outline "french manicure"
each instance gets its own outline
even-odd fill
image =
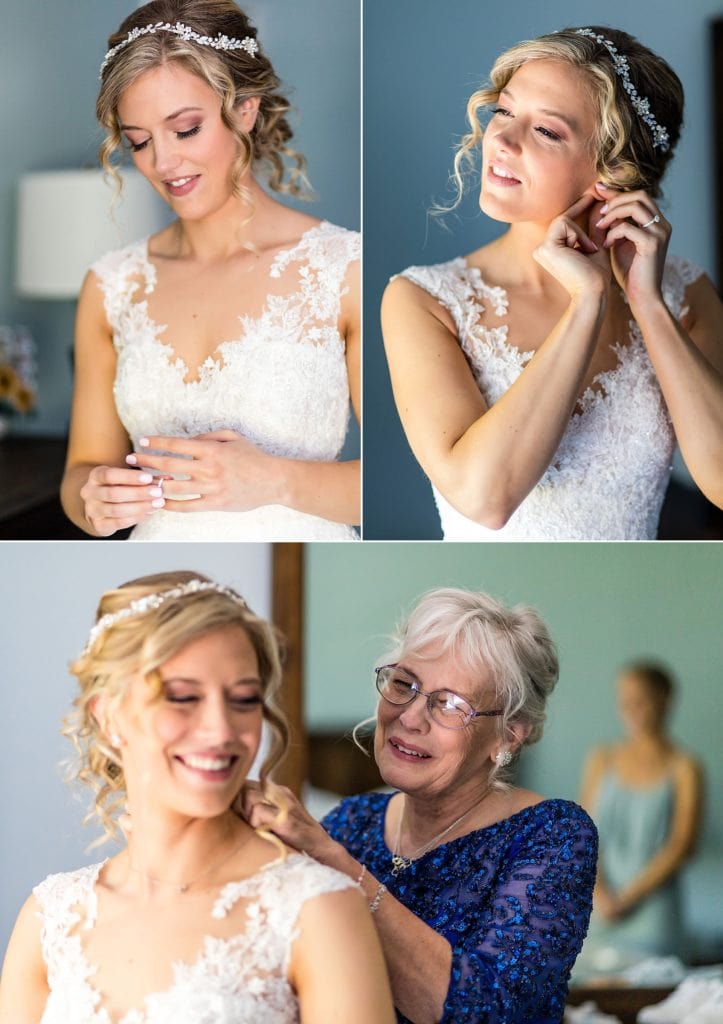
[[[150,488],[149,493],[151,497],[162,497],[163,493],[160,486],[157,486]]]
[[[150,442],[148,438],[146,437],[142,437],[140,438],[139,439],[139,446],[144,447],[148,447],[150,446]]]
[[[165,499],[161,497],[158,497],[153,499],[151,503],[152,507],[157,509],[162,508],[165,504]]]
[[[152,474],[143,472],[139,474],[138,478],[138,482],[144,484],[152,483],[153,479]]]
[[[138,461],[136,455],[132,453],[126,456],[125,461],[130,465],[136,465]]]
[[[608,210],[609,203],[605,202],[607,203],[603,204],[600,210],[601,214],[605,214]]]

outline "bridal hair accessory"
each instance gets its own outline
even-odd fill
[[[191,40],[201,45],[224,51],[245,50],[251,57],[255,56],[259,49],[259,45],[255,39],[249,36],[239,39],[227,36],[220,33],[214,37],[199,34],[180,21],[173,24],[166,22],[159,22],[141,28],[137,27],[130,31],[125,39],[111,49],[106,53],[100,68],[101,79],[105,69],[115,56],[133,41],[143,36],[160,32],[167,32],[175,35],[184,40]]]
[[[100,636],[116,623],[124,619],[141,615],[156,609],[169,600],[193,594],[211,591],[227,596],[244,608],[248,608],[246,602],[232,590],[214,582],[197,579],[193,579],[168,590],[150,594],[138,599],[131,601],[129,605],[116,611],[103,615],[90,630],[88,640],[82,652],[81,657],[88,653]]]
[[[659,223],[661,215],[657,214],[647,222],[641,226],[644,230],[650,226],[655,223]]]
[[[509,749],[505,748],[505,749],[498,751],[494,759],[497,766],[501,768],[507,767],[511,763],[513,756]]]
[[[620,77],[623,87],[628,94],[633,108],[639,117],[650,129],[653,139],[653,147],[665,152],[669,149],[669,136],[667,130],[658,123],[650,109],[650,104],[648,99],[639,95],[630,78],[629,71],[629,63],[626,57],[619,53],[613,42],[587,28],[576,29],[577,34],[581,34],[593,39],[607,49],[611,55],[613,67],[616,73]]]

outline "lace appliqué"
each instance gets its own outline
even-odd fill
[[[252,877],[226,885],[219,894],[211,915],[217,919],[225,917],[239,900],[247,901],[243,933],[226,939],[207,936],[195,963],[173,963],[174,981],[166,991],[147,995],[142,1009],[131,1010],[116,1024],[235,1024],[295,1024],[298,1020],[298,1004],[287,978],[292,944],[298,934],[297,920],[304,902],[317,896],[354,887],[353,880],[302,855],[290,855],[285,861],[272,863]],[[50,876],[34,890],[41,911],[43,952],[48,968],[50,995],[40,1024],[114,1024],[101,1002],[101,994],[92,987],[95,968],[88,963],[82,948],[82,933],[69,934],[83,920],[82,929],[92,929],[96,916],[94,888],[102,863],[74,872]]]
[[[345,439],[349,415],[349,388],[344,343],[337,326],[349,263],[359,257],[360,242],[357,234],[324,222],[306,231],[296,245],[277,254],[269,274],[269,290],[260,316],[239,316],[240,338],[222,342],[190,381],[186,362],[177,356],[167,337],[167,327],[151,320],[146,297],[155,289],[156,270],[148,258],[146,240],[106,256],[93,266],[103,291],[105,308],[117,355],[114,396],[118,413],[132,441],[149,434],[189,437],[225,428],[234,430],[269,454],[300,460],[332,461],[338,458]],[[285,540],[358,539],[354,529],[277,505],[240,513],[174,513],[161,510],[134,529],[133,539]]]
[[[488,529],[459,514],[437,489],[433,490],[446,540],[563,540],[654,539],[669,475],[674,443],[672,425],[638,326],[631,319],[627,340],[613,347],[619,361],[613,369],[599,374],[582,396],[551,463],[539,482],[500,531]],[[490,327],[479,322],[485,301],[494,306],[495,315],[502,316],[508,310],[505,290],[484,284],[477,269],[468,267],[461,258],[432,267],[411,267],[402,274],[437,298],[453,316],[461,346],[482,395],[490,406],[506,393],[535,353],[518,348],[509,341],[507,324]],[[689,262],[671,257],[666,264],[663,285],[664,300],[677,319],[684,314],[684,289],[700,277],[702,270]]]

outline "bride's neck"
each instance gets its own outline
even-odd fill
[[[259,230],[263,232],[264,214],[277,204],[264,191],[252,177],[248,176],[242,185],[246,194],[244,198],[233,195],[217,210],[200,220],[177,220],[173,226],[172,248],[175,256],[195,259],[202,263],[222,263],[249,245],[257,245],[259,241]]]

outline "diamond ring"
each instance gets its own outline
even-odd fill
[[[652,218],[646,223],[640,226],[644,229],[648,228],[651,225],[655,223],[659,223],[660,219],[660,215],[656,213],[654,217]]]

